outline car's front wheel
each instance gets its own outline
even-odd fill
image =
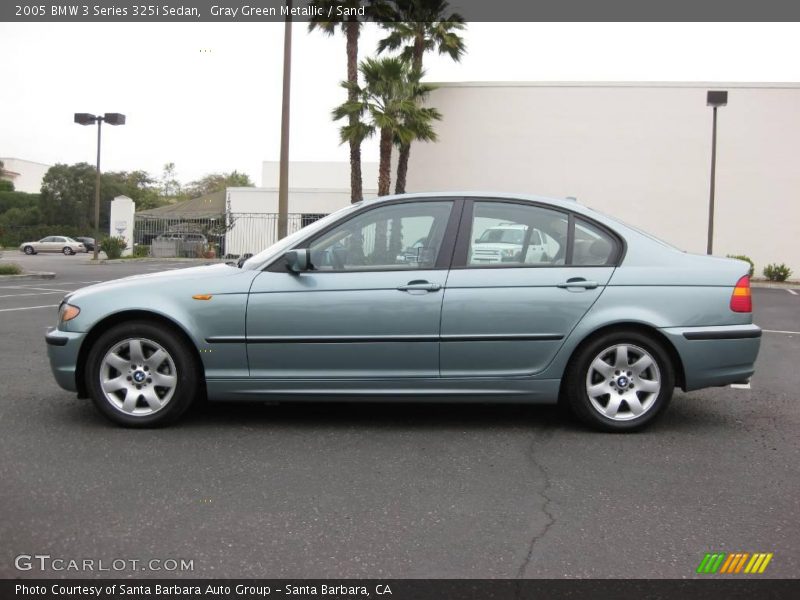
[[[591,341],[580,349],[571,362],[565,375],[564,390],[565,399],[573,413],[584,422],[593,427],[604,431],[619,432],[639,429],[652,421],[665,409],[672,396],[675,383],[674,368],[668,354],[661,343],[651,336],[635,331],[619,331],[604,334]]]
[[[190,405],[198,391],[199,369],[187,344],[168,329],[146,321],[135,321],[114,326],[100,336],[90,350],[86,365],[86,379],[91,398],[101,413],[115,423],[129,427],[153,427],[165,425],[179,418]]]
[[[33,247],[31,246],[25,246],[23,250],[26,255],[31,255],[35,254],[35,251]]]
[[[74,254],[74,251],[69,247],[64,247],[62,251],[64,255],[70,255]]]

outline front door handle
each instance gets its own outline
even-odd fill
[[[594,281],[588,281],[583,278],[578,277],[576,278],[569,278],[566,282],[558,283],[557,286],[558,288],[567,289],[572,288],[595,289],[600,285]]]
[[[404,285],[398,286],[397,290],[406,292],[421,291],[436,291],[440,290],[442,286],[436,283],[431,283],[424,280],[413,280]]]

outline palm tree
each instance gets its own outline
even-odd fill
[[[445,0],[395,0],[395,9],[392,21],[382,22],[382,26],[390,33],[378,43],[378,52],[391,51],[399,51],[399,56],[409,62],[415,72],[422,72],[424,54],[429,51],[436,50],[441,54],[446,54],[457,63],[465,52],[466,48],[463,38],[457,33],[465,29],[464,18],[458,13],[448,13],[449,3]],[[405,193],[406,179],[411,142],[400,145],[395,193]],[[424,138],[412,138],[421,141],[431,141]]]
[[[388,5],[381,0],[313,0],[309,5],[322,9],[322,16],[312,18],[309,24],[309,31],[319,30],[325,34],[331,36],[340,28],[346,38],[347,72],[347,81],[352,85],[348,90],[348,102],[357,101],[354,90],[358,80],[358,47],[362,21],[355,15],[356,11],[343,11],[347,16],[337,17],[337,9],[357,9],[364,6],[373,18],[386,13]],[[351,186],[351,202],[355,203],[363,199],[361,164],[361,141],[357,138],[348,139],[350,150]],[[349,127],[356,127],[356,123],[352,117],[349,123]]]
[[[361,62],[359,69],[364,80],[364,86],[343,81],[342,85],[355,95],[356,101],[348,101],[332,111],[334,120],[348,118],[348,125],[341,128],[342,142],[361,141],[377,132],[379,136],[379,151],[380,155],[378,187],[378,195],[386,195],[390,192],[391,174],[391,156],[394,143],[407,144],[417,135],[430,137],[433,133],[430,122],[439,117],[437,110],[420,106],[420,102],[434,87],[420,82],[423,72],[415,72],[409,63],[399,58],[390,57],[379,59],[369,58]]]

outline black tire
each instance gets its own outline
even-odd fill
[[[27,255],[32,255],[37,254],[32,246],[25,246],[23,250],[23,252]]]
[[[189,407],[202,387],[203,368],[196,360],[191,350],[179,335],[167,327],[147,321],[132,321],[114,326],[100,336],[91,347],[86,361],[85,374],[89,394],[94,404],[103,415],[116,424],[127,427],[144,428],[164,426],[176,421]],[[141,415],[129,414],[113,404],[103,391],[101,385],[101,369],[104,359],[109,351],[129,339],[138,339],[155,342],[166,352],[174,365],[174,375],[177,383],[171,396],[162,408],[150,414]],[[144,399],[138,398],[135,403],[142,405]],[[159,388],[159,393],[164,392],[163,388]],[[121,398],[128,397],[126,392]]]
[[[619,330],[600,335],[583,345],[573,357],[564,375],[563,398],[571,412],[580,420],[591,427],[605,432],[628,432],[641,429],[657,418],[670,402],[675,387],[675,369],[671,359],[663,344],[654,337],[637,331]],[[592,374],[595,385],[608,385],[609,394],[595,398],[596,403],[607,409],[614,398],[621,407],[617,418],[610,418],[595,406],[588,393],[590,367],[599,356],[610,356],[612,349],[620,346],[630,347],[626,353],[632,361],[643,356],[640,351],[646,352],[652,360],[657,371],[651,367],[642,374],[649,379],[657,377],[660,384],[658,392],[649,393],[636,391],[632,402],[640,401],[645,410],[636,416],[624,400],[615,399],[614,393],[621,395],[631,393],[635,389],[634,379],[627,377],[628,371],[616,369],[612,364],[607,384],[595,367]],[[618,382],[620,376],[633,387],[621,392]]]
[[[62,251],[64,255],[70,255],[74,254],[74,251],[69,247],[64,247]]]

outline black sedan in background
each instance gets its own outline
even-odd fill
[[[73,239],[75,239],[83,244],[88,252],[93,252],[95,247],[95,239],[90,237],[77,237]]]

